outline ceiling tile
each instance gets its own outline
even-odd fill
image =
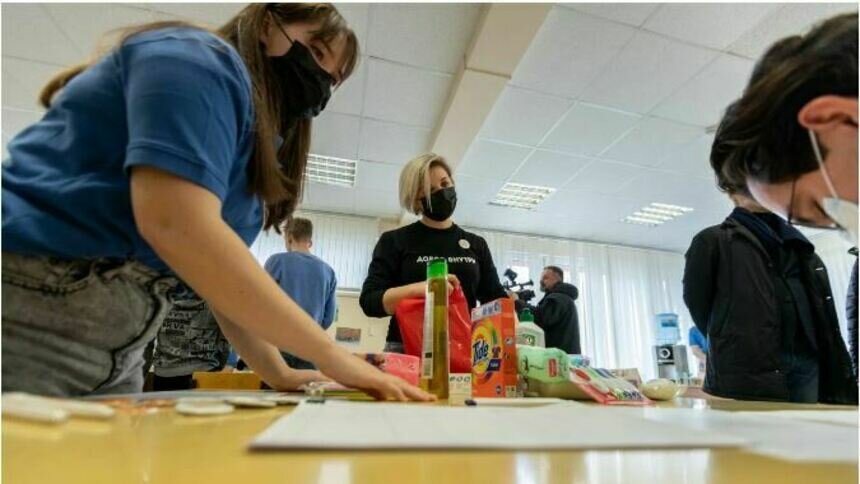
[[[637,27],[642,25],[649,16],[653,14],[660,4],[646,3],[562,3],[561,6],[607,19]]]
[[[528,157],[526,161],[511,178],[511,182],[555,188],[560,188],[577,173],[590,162],[589,158],[541,150],[537,150]]]
[[[353,212],[355,205],[355,190],[352,188],[341,187],[313,182],[305,184],[303,201],[300,207],[303,210],[316,210],[349,214]]]
[[[396,4],[383,3],[371,5],[369,41],[367,45],[368,55],[406,64],[454,74],[464,58],[466,48],[471,39],[480,10],[480,6],[476,4]]]
[[[82,61],[87,53],[79,51],[56,25],[48,14],[44,4],[2,4],[2,34],[3,56],[10,56],[50,63],[63,66],[75,64]]]
[[[602,151],[637,122],[639,116],[586,104],[578,104],[570,110],[564,120],[558,125],[554,129],[540,147],[589,156],[596,155]]]
[[[689,143],[669,151],[659,166],[660,170],[674,171],[686,175],[697,176],[701,178],[713,179],[714,175],[713,171],[710,165],[710,153],[714,138],[714,134],[702,134]]]
[[[539,93],[534,91],[508,86],[498,99],[483,125],[480,135],[484,137],[513,143],[536,146],[571,105],[572,101],[557,97]]]
[[[708,206],[709,202],[721,195],[712,180],[671,172],[659,170],[648,170],[631,182],[624,191],[624,196],[637,200],[642,207],[648,203],[655,202],[674,204],[698,209]]]
[[[754,28],[747,31],[730,47],[729,51],[753,59],[757,59],[763,55],[769,46],[778,40],[786,36],[803,34],[818,22],[838,14],[850,12],[857,14],[858,8],[857,3],[816,3],[795,3],[784,5],[779,9],[771,13]]]
[[[155,17],[152,12],[148,10],[113,4],[57,4],[44,4],[51,16],[80,52],[86,56],[99,50],[113,46],[116,41],[117,35],[108,35],[112,30],[153,22]]]
[[[752,28],[769,14],[779,8],[779,4],[769,3],[693,3],[687,4],[676,3],[664,5],[642,25],[644,29],[660,33],[695,44],[715,49],[725,49],[745,32]]]
[[[515,172],[531,151],[529,148],[498,143],[478,138],[471,145],[464,157],[462,164],[459,168],[458,173],[494,180],[506,180]]]
[[[726,107],[741,95],[747,83],[753,67],[753,61],[724,53],[689,82],[657,106],[653,114],[663,117],[705,127],[713,125],[719,122]]]
[[[591,226],[599,226],[608,222],[617,220],[630,213],[637,205],[637,201],[619,196],[614,196],[583,190],[571,190],[565,189],[556,192],[538,207],[537,212],[548,213],[562,216],[568,219],[588,221]]]
[[[359,45],[363,50],[367,45],[367,34],[370,5],[366,3],[334,3],[335,7],[346,21],[349,27],[355,32]]]
[[[401,212],[398,202],[398,194],[394,191],[384,191],[357,189],[355,192],[355,203],[354,214],[359,215],[378,217],[394,217],[400,214]]]
[[[181,18],[206,23],[213,27],[218,27],[224,24],[239,12],[243,8],[248,5],[243,3],[146,3],[142,4],[136,4],[144,6],[149,9],[169,14]]]
[[[43,110],[38,101],[38,97],[42,88],[52,76],[56,74],[61,70],[59,66],[7,57],[3,57],[2,62],[2,102],[4,107],[11,107],[32,110]]]
[[[401,167],[393,165],[366,161],[360,161],[357,168],[357,173],[356,188],[369,190],[397,192],[399,188],[399,179]],[[393,199],[397,200],[396,195]]]
[[[382,120],[429,128],[434,128],[445,105],[453,76],[433,73],[376,59],[370,59],[368,63],[368,85],[364,112],[365,116]]]
[[[700,128],[680,124],[653,117],[643,119],[637,126],[601,156],[613,160],[648,166],[656,166],[671,151],[690,142],[703,132]]]
[[[457,173],[454,180],[458,196],[458,206],[461,202],[467,205],[480,205],[489,203],[499,191],[504,184],[503,180],[494,180],[486,178]],[[461,214],[464,210],[458,210]]]
[[[578,97],[586,86],[592,81],[627,43],[635,33],[635,29],[564,8],[554,7],[549,14],[512,75],[511,84],[555,95],[573,98]],[[560,57],[559,52],[565,52]]]
[[[716,52],[688,45],[653,34],[640,31],[612,62],[589,86],[582,95],[582,100],[638,113],[646,113],[685,82],[717,56]]]
[[[361,139],[359,150],[359,159],[369,160],[398,165],[403,165],[410,160],[428,150],[431,136],[431,130],[427,128],[417,128],[365,118],[362,120]]]
[[[362,57],[357,67],[350,78],[345,81],[341,86],[336,89],[326,107],[326,112],[334,112],[355,115],[361,115],[363,110],[364,98],[367,75],[367,57]]]
[[[575,191],[582,190],[596,192],[604,194],[617,194],[623,191],[629,182],[643,173],[643,168],[605,160],[594,160],[593,162],[578,172],[572,180],[564,186],[564,190]]]
[[[311,152],[316,154],[356,160],[358,151],[360,124],[360,117],[328,112],[322,114],[314,120],[313,133],[311,145]]]

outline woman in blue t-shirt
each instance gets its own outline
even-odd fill
[[[2,179],[3,250],[2,275],[3,390],[62,396],[141,391],[142,349],[155,335],[169,307],[164,296],[180,277],[210,304],[225,335],[262,378],[276,389],[292,389],[318,375],[288,369],[277,348],[314,362],[327,376],[382,398],[427,399],[427,394],[375,369],[340,348],[272,281],[247,250],[261,228],[278,227],[293,211],[301,195],[303,175],[310,144],[311,119],[324,109],[332,91],[351,75],[358,56],[357,38],[331,4],[251,4],[215,33],[177,21],[149,24],[126,31],[115,48],[94,62],[74,67],[52,79],[40,95],[47,114],[10,141]]]

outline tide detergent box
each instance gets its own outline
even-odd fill
[[[511,299],[503,298],[475,308],[472,312],[472,335],[471,344],[472,366],[472,397],[495,397],[508,398],[517,396],[517,360],[515,314],[514,303]]]

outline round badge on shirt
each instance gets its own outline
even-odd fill
[[[468,250],[470,248],[470,244],[468,240],[464,239],[460,239],[459,242],[459,246],[464,249]]]

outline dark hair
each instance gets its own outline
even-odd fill
[[[213,32],[223,38],[236,49],[246,65],[252,82],[256,137],[254,151],[247,167],[248,189],[262,199],[266,207],[264,229],[275,228],[279,233],[279,226],[291,216],[302,196],[304,174],[310,147],[312,120],[291,118],[281,112],[281,91],[289,86],[281,86],[272,70],[272,65],[259,38],[273,19],[286,24],[307,22],[321,24],[313,33],[313,39],[327,44],[343,35],[346,41],[344,54],[339,67],[342,80],[348,78],[357,64],[359,53],[357,38],[334,6],[328,3],[255,3],[247,6],[223,26]],[[92,61],[77,65],[59,73],[46,84],[39,97],[40,103],[48,109],[55,94],[76,76],[92,65]],[[204,27],[185,22],[172,21],[150,23],[121,30],[118,46],[138,33],[172,27],[189,27],[208,30]],[[276,134],[284,141],[276,151]]]
[[[564,278],[564,274],[562,269],[560,267],[551,265],[545,267],[544,270],[549,270],[553,272],[558,276],[559,280],[563,282]]]
[[[312,239],[313,231],[313,224],[309,219],[297,217],[292,217],[286,225],[286,235],[296,241],[306,241]]]
[[[739,101],[735,101],[727,107],[716,131],[711,150],[710,159],[711,166],[714,171],[718,188],[725,193],[751,196],[746,186],[745,180],[732,180],[723,172],[726,160],[734,148],[727,140],[726,131],[736,119]],[[802,39],[800,36],[791,36],[782,39],[773,44],[756,64],[753,69],[748,85],[753,85],[780,63],[789,57],[797,47]]]
[[[805,130],[797,120],[798,112],[811,100],[824,95],[858,97],[857,51],[858,21],[857,14],[851,13],[836,16],[825,21],[796,41],[783,60],[762,74],[760,78],[751,83],[736,104],[733,115],[721,127],[721,143],[725,144],[725,157],[720,172],[730,184],[741,185],[749,177],[768,183],[783,182],[818,168]]]

